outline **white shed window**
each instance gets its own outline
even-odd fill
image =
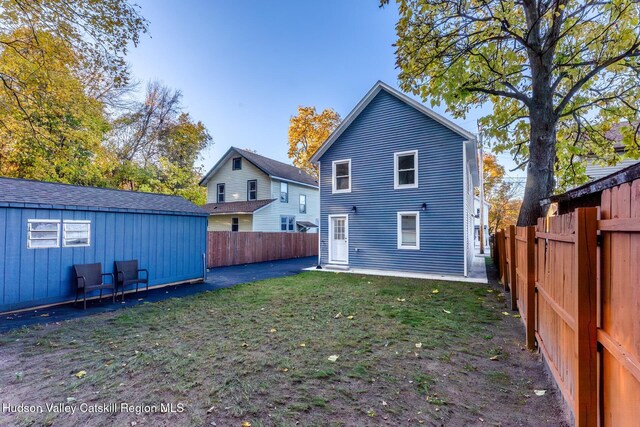
[[[418,154],[417,149],[413,151],[394,153],[394,189],[409,188],[418,188]]]
[[[335,161],[332,164],[333,168],[332,173],[332,193],[347,193],[351,191],[351,159]]]
[[[90,246],[90,221],[82,220],[65,220],[63,223],[63,247],[75,247]]]
[[[419,212],[398,212],[397,217],[397,231],[398,249],[420,249],[420,235]]]
[[[60,231],[60,220],[50,220],[30,219],[28,221],[28,225],[27,248],[55,248],[59,247]]]

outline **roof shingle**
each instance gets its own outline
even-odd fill
[[[206,211],[187,200],[178,196],[122,190],[55,183],[32,180],[0,177],[0,204],[28,204],[73,207],[79,207],[99,209],[116,209],[137,210],[194,214],[205,215]]]
[[[252,213],[276,200],[274,199],[262,199],[264,200],[230,202],[205,204],[202,208],[211,215],[226,214],[241,214]]]
[[[252,163],[272,177],[281,178],[314,186],[318,186],[317,179],[304,171],[294,166],[268,158],[252,152],[234,147],[235,150]]]

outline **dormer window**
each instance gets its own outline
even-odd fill
[[[241,157],[237,157],[232,159],[232,170],[241,170],[242,168],[242,159]]]

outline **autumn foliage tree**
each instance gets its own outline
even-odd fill
[[[147,22],[139,13],[139,8],[125,0],[97,0],[72,2],[65,0],[0,0],[0,127],[0,176],[34,179],[74,184],[124,188],[181,195],[197,203],[205,203],[204,189],[198,185],[201,170],[196,165],[200,152],[211,144],[211,138],[204,124],[193,119],[180,105],[181,92],[154,82],[149,85],[142,101],[137,100],[138,95],[125,60],[128,47],[137,45],[141,35],[147,31]]]
[[[489,232],[492,234],[498,230],[516,224],[522,200],[518,198],[518,190],[515,184],[505,179],[505,168],[497,162],[496,156],[489,154],[483,154],[484,166],[483,170],[485,197],[486,201],[491,205],[488,216],[489,218]]]
[[[293,164],[314,176],[318,175],[317,168],[308,160],[337,127],[340,123],[341,119],[338,113],[331,109],[326,109],[318,114],[315,107],[305,107],[299,106],[297,116],[291,117],[288,133],[289,148],[288,153],[289,158],[293,159]]]
[[[498,152],[510,152],[520,165],[526,165],[527,179],[523,202],[518,221],[519,225],[532,225],[543,212],[538,201],[551,195],[555,187],[555,175],[571,170],[571,164],[585,154],[611,152],[611,143],[603,135],[617,122],[639,123],[638,107],[640,99],[640,3],[633,0],[598,1],[556,0],[435,0],[397,0],[400,17],[396,27],[398,37],[396,54],[401,87],[437,104],[444,102],[455,116],[464,116],[471,107],[490,103],[494,112],[481,120],[482,127]],[[637,129],[625,130],[623,142],[632,155],[640,156]]]

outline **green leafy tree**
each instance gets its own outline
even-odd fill
[[[8,86],[0,86],[0,175],[79,184],[104,185],[105,153],[101,144],[103,136],[109,128],[102,103],[87,94],[84,86],[75,72],[81,65],[78,57],[65,41],[45,32],[30,32],[25,29],[15,31],[13,38],[23,40],[38,39],[38,45],[48,52],[47,67],[38,66],[38,59],[41,55],[40,49],[34,48],[35,42],[26,44],[21,50],[7,49],[0,52],[0,76],[10,74],[20,82],[20,91],[18,95]]]
[[[436,104],[444,102],[454,116],[464,116],[471,107],[491,103],[494,112],[481,120],[485,133],[494,140],[494,150],[510,152],[527,171],[527,184],[517,224],[532,225],[543,212],[538,201],[551,195],[556,185],[555,175],[573,174],[579,178],[582,171],[572,165],[583,156],[592,152],[600,156],[615,156],[611,144],[604,136],[606,131],[621,120],[638,124],[638,108],[640,97],[639,61],[640,49],[640,3],[630,0],[601,1],[537,0],[512,1],[508,0],[398,0],[400,18],[396,27],[398,36],[396,54],[402,88]],[[632,157],[640,155],[636,127],[624,131],[624,141]]]
[[[0,0],[0,50],[13,51],[18,54],[24,49],[40,53],[29,57],[35,68],[48,68],[51,60],[55,61],[56,52],[48,49],[50,45],[43,43],[37,35],[45,32],[53,35],[66,44],[69,49],[75,53],[77,62],[83,65],[78,70],[86,91],[90,96],[107,102],[118,95],[118,90],[126,86],[130,79],[129,70],[125,61],[126,54],[130,46],[139,44],[141,35],[147,31],[147,22],[139,13],[139,8],[125,0],[103,0],[81,1],[55,0]],[[21,93],[24,82],[10,69],[5,69],[0,74],[0,80],[7,90],[14,93],[14,102],[20,104],[23,100]]]
[[[198,185],[202,169],[195,166],[201,152],[212,145],[212,139],[203,123],[194,121],[181,107],[181,93],[156,82],[148,84],[143,102],[135,103],[130,111],[126,111],[113,121],[113,128],[106,143],[108,149],[116,158],[117,165],[113,173],[114,183],[118,187],[139,190],[181,195],[197,203],[205,201],[205,189]]]

